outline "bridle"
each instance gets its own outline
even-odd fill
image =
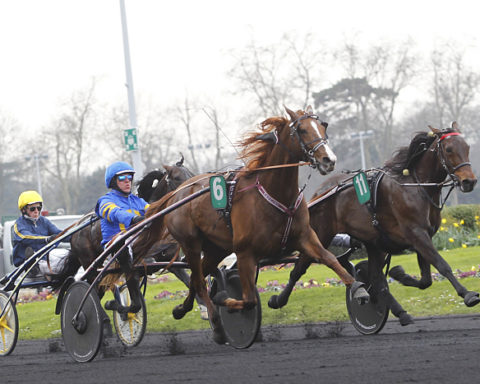
[[[289,126],[290,128],[290,136],[295,137],[298,139],[303,153],[305,157],[305,161],[309,161],[312,168],[315,168],[319,166],[319,162],[314,156],[316,151],[323,146],[328,145],[328,135],[324,138],[320,136],[320,137],[313,140],[309,142],[305,143],[298,131],[300,127],[301,121],[311,118],[319,122],[326,130],[328,126],[328,123],[321,121],[318,115],[312,114],[305,114],[290,122]],[[308,149],[308,147],[313,145],[312,149]]]
[[[446,133],[441,136],[438,140],[435,147],[432,151],[436,150],[439,155],[442,166],[448,175],[455,185],[458,185],[459,181],[457,176],[454,174],[457,170],[465,166],[471,166],[471,162],[464,162],[454,166],[448,161],[444,152],[443,146],[441,146],[441,142],[445,139],[452,136],[457,136],[462,135],[458,132],[449,132],[451,133]]]

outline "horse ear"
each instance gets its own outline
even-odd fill
[[[289,116],[290,116],[291,120],[291,121],[295,121],[297,119],[297,115],[292,111],[285,106],[284,107],[285,109]]]
[[[433,127],[429,125],[428,124],[429,129],[435,134],[439,134],[441,132],[440,130]]]
[[[180,151],[181,159],[181,160],[176,163],[176,166],[180,167],[182,166],[184,161],[184,157],[182,153]]]
[[[308,113],[309,115],[313,114],[313,107],[312,109],[311,105],[308,105],[305,111],[307,115]]]
[[[451,128],[456,131],[459,131],[459,126],[457,122],[455,121],[454,120],[451,124]]]
[[[269,141],[273,141],[271,142],[277,143],[278,139],[274,131],[263,134],[259,135],[255,137],[256,140]]]

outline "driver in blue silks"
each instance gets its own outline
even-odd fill
[[[132,194],[133,177],[135,172],[131,165],[125,162],[115,162],[106,169],[105,178],[105,185],[112,190],[100,198],[97,202],[95,209],[96,214],[101,218],[102,246],[109,242],[117,233],[125,231],[130,226],[142,220],[149,205],[145,200]]]

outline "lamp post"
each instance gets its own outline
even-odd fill
[[[367,138],[373,136],[373,132],[372,130],[369,130],[365,131],[361,131],[351,134],[349,138],[354,139],[358,138],[360,143],[360,151],[361,155],[362,169],[365,170],[366,168],[365,159],[364,146],[363,142],[364,138]]]
[[[129,118],[130,128],[124,130],[124,138],[126,150],[131,152],[132,160],[134,169],[140,177],[143,176],[144,166],[141,160],[141,154],[139,144],[138,144],[136,112],[134,94],[133,80],[131,68],[128,35],[126,13],[124,0],[120,0],[120,5],[123,41],[124,49],[124,54],[126,77],[126,82],[129,110]]]

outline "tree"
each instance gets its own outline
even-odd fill
[[[51,126],[46,128],[43,133],[44,147],[43,151],[50,155],[46,167],[46,171],[57,182],[50,186],[52,193],[58,187],[61,200],[67,213],[76,213],[79,206],[79,186],[87,152],[90,133],[95,130],[95,100],[94,96],[95,86],[94,78],[91,83],[86,89],[75,92],[64,104],[60,116],[52,122]]]
[[[259,46],[253,39],[244,49],[232,52],[234,62],[229,73],[236,81],[237,85],[234,94],[243,96],[247,95],[252,100],[255,107],[247,118],[251,121],[273,115],[280,115],[284,113],[283,105],[291,105],[293,109],[304,109],[310,102],[312,87],[318,83],[318,78],[321,73],[321,52],[314,49],[317,44],[310,33],[301,38],[295,35],[285,34],[279,43],[275,44]]]
[[[434,111],[437,116],[436,124],[441,128],[447,127],[451,121],[456,121],[460,123],[468,133],[477,138],[478,132],[474,125],[469,126],[463,122],[469,116],[477,116],[478,102],[477,96],[480,90],[480,73],[471,69],[466,63],[465,50],[452,42],[445,44],[439,49],[433,51],[431,57],[432,76],[431,93],[434,99]]]
[[[346,42],[343,48],[335,54],[335,59],[342,66],[345,76],[331,87],[313,93],[315,104],[321,113],[326,115],[337,128],[345,135],[342,139],[347,139],[347,134],[351,132],[372,130],[376,136],[376,140],[369,140],[366,151],[367,163],[382,162],[389,157],[393,150],[393,142],[392,135],[395,125],[395,110],[401,93],[409,84],[415,75],[417,58],[413,53],[411,42],[408,41],[396,47],[386,44],[373,45],[362,51],[355,43]]]

